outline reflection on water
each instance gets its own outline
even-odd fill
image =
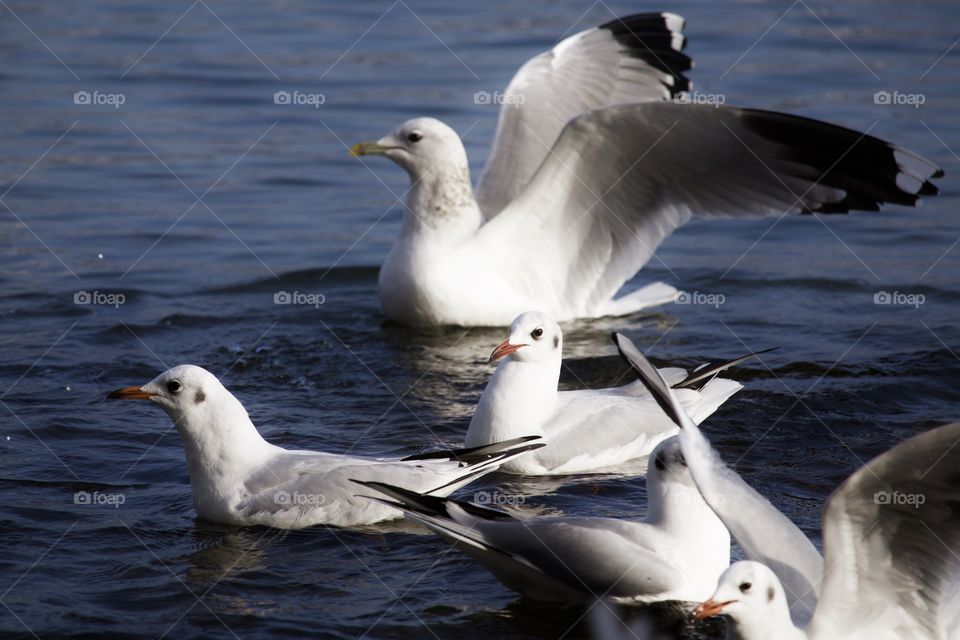
[[[281,540],[285,532],[276,532],[268,530],[235,529],[204,523],[194,531],[194,537],[198,548],[188,558],[190,566],[187,572],[187,577],[190,582],[196,582],[198,588],[209,588],[229,574],[236,575],[248,572],[264,570],[268,565],[269,558],[265,549],[265,545]],[[263,540],[269,536],[267,543]]]

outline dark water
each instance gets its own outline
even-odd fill
[[[269,439],[282,445],[364,453],[410,453],[419,447],[459,443],[490,368],[481,362],[503,332],[455,329],[421,332],[384,324],[375,293],[376,270],[397,230],[406,177],[393,165],[347,158],[345,144],[378,137],[409,116],[435,115],[462,131],[477,170],[495,125],[495,109],[473,103],[474,92],[502,89],[517,66],[563,34],[611,19],[604,3],[297,2],[97,2],[61,4],[9,0],[0,7],[0,259],[2,335],[0,637],[254,638],[293,637],[581,638],[583,609],[560,609],[523,601],[437,538],[398,524],[364,531],[231,529],[196,522],[179,438],[156,408],[103,401],[109,389],[144,382],[175,363],[196,362],[222,376]],[[659,361],[695,362],[775,345],[783,348],[739,372],[748,387],[706,424],[717,446],[745,477],[817,539],[822,499],[862,462],[908,436],[958,416],[960,221],[957,214],[958,89],[957,8],[952,2],[770,2],[702,3],[682,1],[666,7],[686,15],[697,86],[732,103],[788,110],[845,124],[898,142],[939,162],[947,171],[942,194],[917,210],[892,208],[879,215],[691,224],[665,243],[638,281],[663,280],[691,291],[724,295],[724,305],[670,305],[650,315],[567,325],[566,386],[610,384],[625,372],[606,337],[614,328],[632,335]],[[570,513],[632,516],[644,513],[642,479],[590,477],[528,484],[492,475],[477,486],[546,493],[526,506]],[[873,104],[879,90],[924,95],[921,108]],[[276,91],[324,94],[323,106],[273,104]],[[76,91],[123,94],[122,106],[73,104]],[[277,291],[324,295],[323,306],[273,304]],[[79,291],[125,296],[120,306],[74,304]],[[879,291],[924,297],[922,306],[873,304]],[[73,504],[78,491],[123,497],[123,505]],[[615,13],[664,9],[662,5],[615,2]]]

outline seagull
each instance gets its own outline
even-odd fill
[[[960,637],[960,557],[954,551],[960,543],[960,422],[942,426],[911,438],[860,467],[828,498],[823,517],[824,558],[794,524],[727,467],[683,409],[652,365],[621,336],[614,337],[666,411],[681,427],[679,441],[691,474],[703,498],[727,526],[748,559],[731,565],[721,578],[715,592],[694,611],[698,619],[722,614],[729,618],[728,637],[734,640],[801,639],[926,640]]]
[[[431,452],[402,458],[363,457],[304,450],[288,450],[264,441],[239,400],[210,372],[195,365],[181,365],[164,372],[145,385],[125,387],[109,393],[107,399],[148,400],[159,405],[169,416],[183,439],[195,509],[201,519],[240,526],[261,525],[285,529],[301,528],[319,524],[352,527],[403,517],[401,511],[355,497],[349,479],[356,478],[394,483],[432,495],[445,496],[481,476],[496,470],[505,460],[542,446],[532,438],[519,438],[478,448]]]
[[[930,180],[944,174],[935,164],[909,151],[869,135],[816,120],[782,113],[684,100],[691,60],[684,53],[683,19],[672,13],[630,15],[573,35],[523,65],[505,90],[490,155],[476,189],[472,187],[466,152],[457,133],[438,119],[423,117],[407,121],[379,140],[353,145],[351,155],[384,155],[407,171],[411,182],[399,235],[380,269],[378,285],[382,309],[388,318],[410,326],[504,326],[525,309],[540,309],[559,321],[623,315],[676,300],[679,291],[659,281],[628,292],[623,287],[653,255],[662,240],[694,216],[713,218],[879,210],[881,203],[915,206],[920,196],[938,193]]]
[[[729,564],[731,537],[724,526],[702,499],[686,467],[676,436],[663,441],[653,452],[654,463],[647,477],[648,512],[644,519],[636,521],[602,517],[521,517],[468,502],[426,496],[380,482],[360,481],[363,485],[392,499],[372,498],[402,511],[410,518],[433,530],[490,570],[501,583],[525,596],[539,600],[588,603],[601,596],[614,602],[645,603],[665,601],[700,602],[702,594],[711,594],[719,577]]]
[[[636,381],[616,388],[558,391],[563,340],[561,327],[545,313],[530,310],[513,320],[508,339],[497,346],[490,357],[490,362],[500,361],[482,395],[470,423],[465,441],[467,447],[482,446],[528,434],[541,436],[546,447],[505,463],[500,471],[528,475],[556,475],[580,473],[612,468],[634,459],[648,456],[658,443],[677,432],[677,427],[660,409],[641,381]],[[687,410],[702,422],[743,386],[739,382],[715,376],[721,371],[754,356],[750,355],[699,370],[691,377],[681,368],[662,368],[661,373],[675,385],[677,393]]]

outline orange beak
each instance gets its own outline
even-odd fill
[[[717,602],[711,599],[709,599],[697,606],[693,613],[695,620],[701,620],[721,614],[724,608],[735,601],[733,600],[721,602]]]
[[[524,344],[510,344],[508,339],[499,344],[492,353],[489,359],[488,363],[491,363],[497,360],[513,353],[523,347],[528,346]]]
[[[138,400],[146,400],[151,398],[158,394],[143,391],[140,387],[133,386],[129,386],[114,391],[108,394],[107,399]]]

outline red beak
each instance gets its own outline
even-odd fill
[[[524,344],[510,344],[508,339],[499,344],[492,353],[488,362],[491,363],[497,360],[513,353],[523,347],[528,346]]]
[[[717,602],[711,599],[709,599],[697,606],[693,613],[695,620],[701,620],[721,614],[723,609],[728,605],[736,601],[732,601]]]
[[[149,399],[157,394],[144,391],[139,387],[133,386],[129,386],[114,391],[108,394],[107,399],[138,400],[144,400]]]

